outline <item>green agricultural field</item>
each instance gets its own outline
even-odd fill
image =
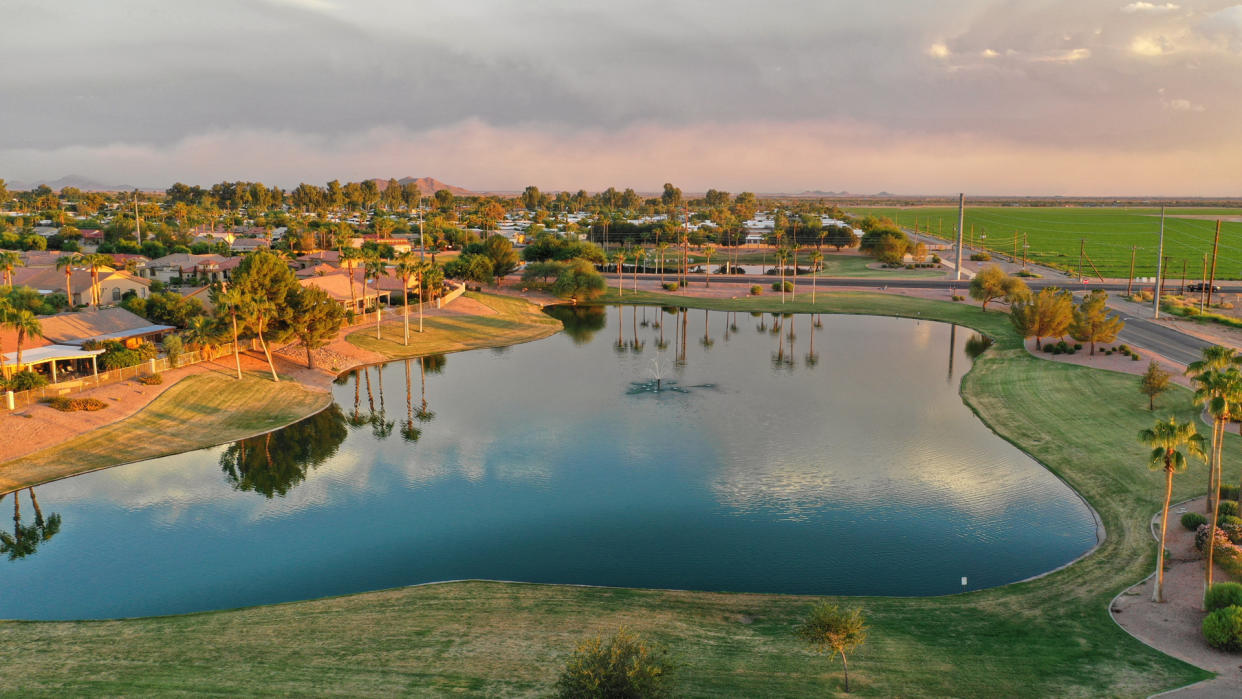
[[[1135,248],[1135,277],[1155,276],[1159,231],[1159,209],[1130,207],[967,207],[965,214],[966,242],[1009,256],[1015,253],[1015,245],[1029,244],[1028,260],[1076,272],[1078,267],[1080,246],[1085,246],[1086,255],[1104,277],[1125,278],[1129,272],[1131,248]],[[1242,209],[1169,209],[1166,221],[1165,254],[1171,279],[1180,277],[1184,266],[1189,277],[1198,278],[1202,272],[1204,254],[1211,254],[1217,215],[1223,220],[1217,264],[1217,279],[1242,279]],[[914,228],[950,239],[954,234],[958,214],[956,207],[853,207],[848,212],[858,216],[870,214],[889,217],[906,228]],[[1084,260],[1084,275],[1093,276],[1091,265]]]

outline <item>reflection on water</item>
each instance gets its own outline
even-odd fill
[[[484,578],[626,586],[767,592],[923,595],[958,591],[962,575],[975,586],[999,585],[1061,565],[1093,545],[1096,530],[1089,510],[1060,481],[985,428],[961,402],[956,382],[971,360],[952,326],[904,319],[757,313],[747,322],[734,313],[654,307],[552,308],[567,332],[501,353],[475,352],[400,361],[347,373],[333,386],[335,406],[288,428],[234,444],[74,477],[38,489],[59,514],[43,516],[24,491],[14,531],[5,530],[0,618],[72,618],[158,614],[293,600],[445,579]],[[61,514],[74,525],[58,533]]]
[[[31,556],[39,549],[40,545],[48,541],[60,531],[62,520],[59,514],[53,513],[45,517],[33,488],[27,488],[26,492],[34,512],[34,520],[29,524],[24,524],[21,508],[21,490],[7,495],[11,497],[13,502],[13,531],[0,531],[0,554],[7,556],[8,560],[13,561]],[[0,495],[1,504],[6,495]]]

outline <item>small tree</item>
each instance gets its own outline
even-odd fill
[[[566,699],[636,697],[663,697],[672,695],[667,681],[672,667],[664,650],[656,648],[622,628],[608,639],[598,636],[579,643],[556,683],[556,695]]]
[[[1002,269],[995,265],[990,265],[979,272],[971,281],[969,287],[969,293],[972,298],[981,302],[981,310],[986,310],[986,305],[991,301],[998,299],[1005,299],[1009,304],[1029,296],[1029,291],[1025,283],[1020,279],[1006,274]]]
[[[344,321],[344,310],[321,289],[313,286],[306,286],[290,296],[290,328],[306,350],[307,368],[314,369],[313,350],[323,347],[335,338]]]
[[[1156,361],[1152,360],[1141,378],[1140,387],[1140,392],[1149,397],[1149,411],[1154,411],[1154,397],[1168,390],[1171,378],[1170,374],[1162,369]]]
[[[1105,291],[1097,289],[1088,294],[1077,308],[1073,309],[1069,332],[1076,341],[1090,343],[1090,355],[1094,356],[1097,342],[1109,343],[1113,341],[1124,327],[1124,322],[1119,316],[1109,315],[1106,303],[1108,295]]]
[[[797,635],[821,654],[835,654],[841,657],[844,670],[844,690],[849,693],[848,667],[847,654],[865,642],[868,630],[861,611],[857,609],[843,609],[834,604],[823,602],[812,608],[810,615],[797,630]]]

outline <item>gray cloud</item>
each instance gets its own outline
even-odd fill
[[[228,146],[227,134],[279,133],[330,150],[375,130],[405,133],[422,143],[430,132],[468,133],[460,125],[480,123],[515,133],[577,134],[648,127],[679,131],[703,124],[768,124],[773,131],[808,123],[865,128],[878,142],[970,139],[1063,151],[1102,149],[1120,153],[1220,150],[1240,145],[1235,126],[1242,112],[1242,6],[1221,2],[1144,3],[994,0],[864,3],[847,1],[746,3],[708,2],[599,4],[582,2],[349,2],[330,0],[64,2],[16,1],[7,8],[0,77],[0,157],[11,179],[46,177],[50,154],[76,152],[184,153],[186,144],[207,136]],[[122,159],[108,178],[143,177],[139,165]],[[469,163],[483,180],[488,162]]]

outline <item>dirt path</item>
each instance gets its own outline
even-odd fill
[[[1242,656],[1213,649],[1203,640],[1200,627],[1205,614],[1200,610],[1203,592],[1205,559],[1194,547],[1194,534],[1180,525],[1180,515],[1188,511],[1203,512],[1205,497],[1172,506],[1166,541],[1170,563],[1164,577],[1166,603],[1158,604],[1151,601],[1155,575],[1119,594],[1111,606],[1110,612],[1121,627],[1141,641],[1167,654],[1218,674],[1217,678],[1163,695],[1179,697],[1242,697]],[[1218,566],[1214,568],[1214,581],[1229,581],[1229,577]],[[1152,519],[1153,536],[1158,540],[1160,517],[1159,512]]]

